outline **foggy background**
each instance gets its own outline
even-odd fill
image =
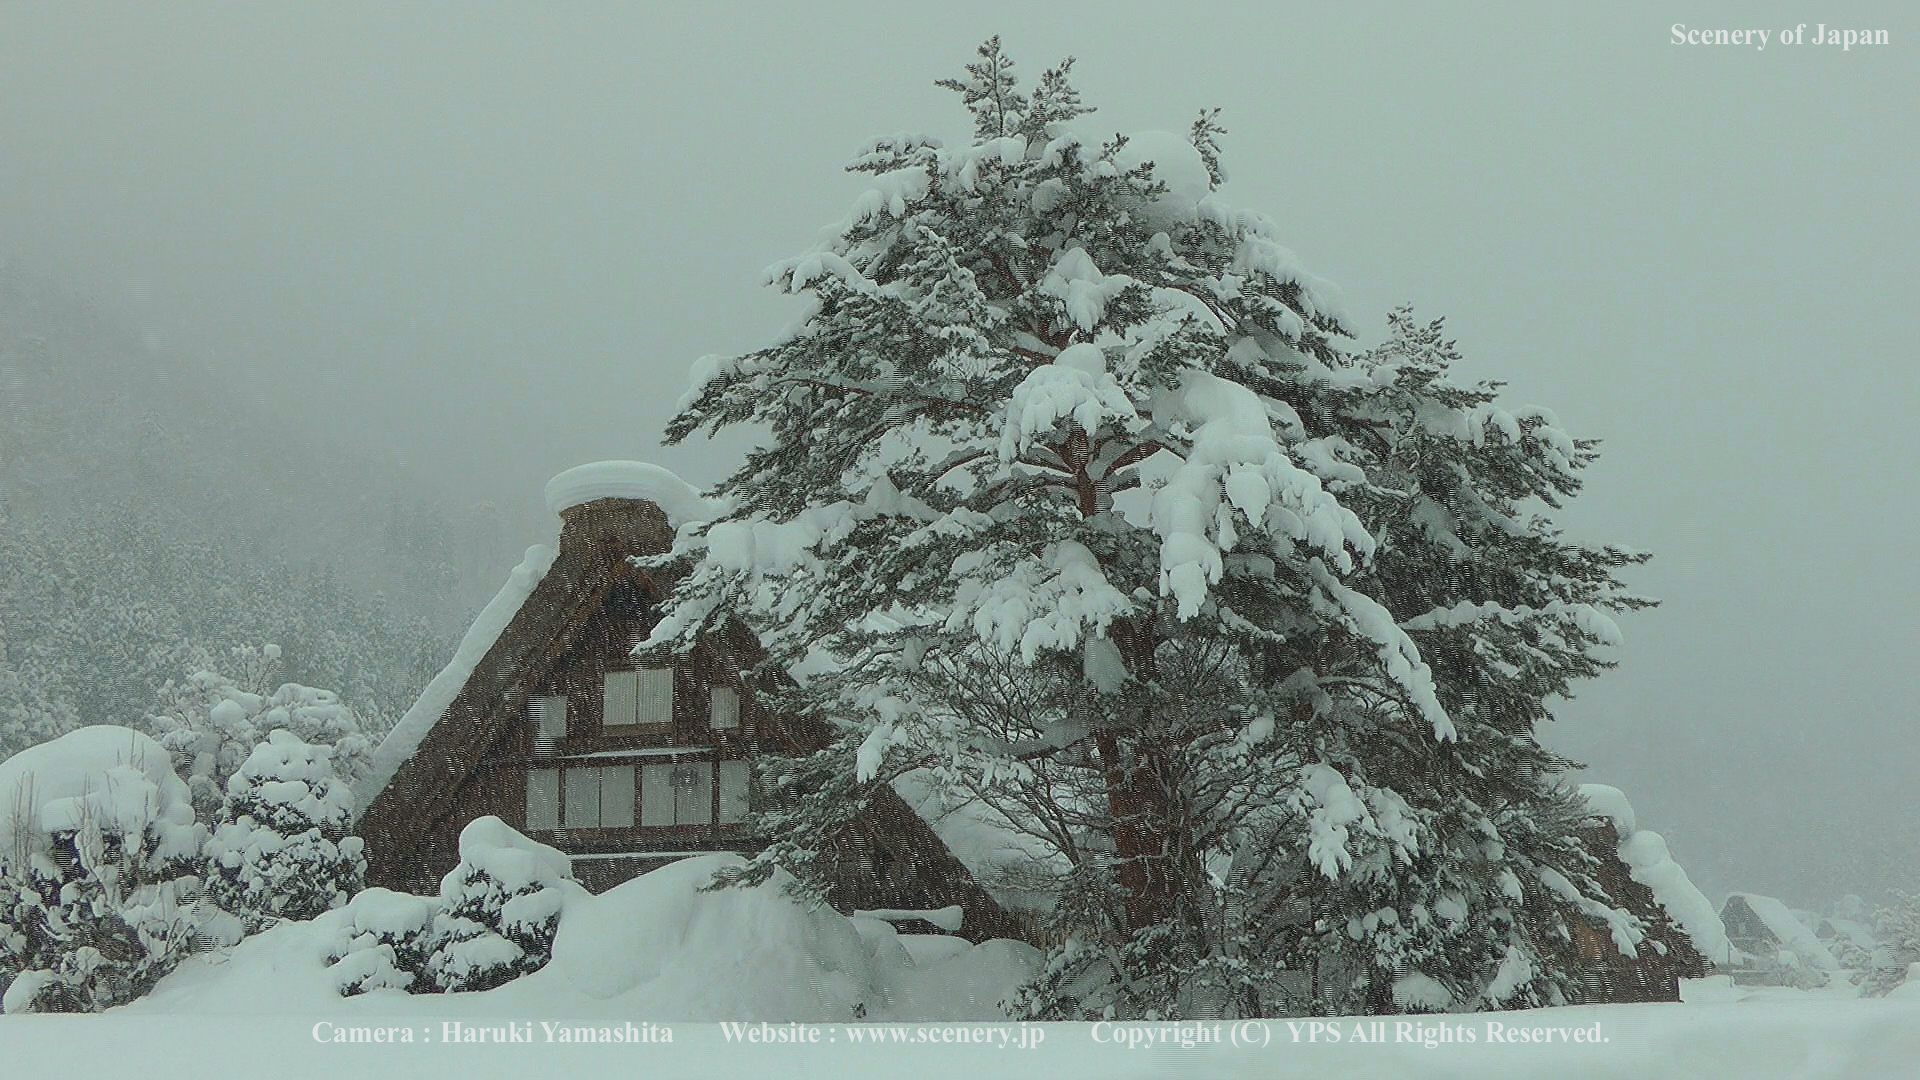
[[[13,488],[43,502],[160,498],[195,529],[331,567],[365,593],[409,587],[390,550],[407,514],[439,523],[449,579],[434,586],[453,634],[526,545],[550,537],[540,486],[563,467],[598,458],[650,458],[706,484],[732,468],[740,445],[657,447],[695,357],[757,348],[788,321],[794,303],[758,285],[761,267],[807,247],[863,187],[840,168],[866,138],[906,130],[965,140],[966,113],[933,79],[957,74],[981,38],[1002,34],[1028,82],[1066,54],[1107,131],[1184,130],[1200,107],[1223,106],[1228,199],[1272,215],[1309,270],[1338,282],[1363,343],[1377,339],[1394,304],[1448,319],[1475,376],[1506,379],[1511,402],[1550,405],[1573,434],[1604,439],[1603,457],[1566,520],[1575,536],[1654,551],[1629,584],[1665,604],[1625,620],[1621,667],[1565,706],[1547,741],[1625,792],[1711,899],[1738,888],[1822,908],[1842,893],[1920,887],[1920,745],[1915,739],[1919,507],[1910,468],[1920,457],[1915,182],[1920,18],[1910,6],[1665,4],[1376,12],[1053,3],[935,9],[839,3],[820,5],[225,6],[0,4],[0,316],[41,344],[51,380],[11,398]],[[1891,34],[1887,48],[1676,47],[1667,27],[1779,27],[1818,20]]]

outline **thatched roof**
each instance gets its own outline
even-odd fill
[[[389,739],[417,740],[362,812],[355,831],[368,840],[369,875],[377,880],[398,880],[424,839],[454,810],[454,796],[524,713],[527,697],[547,676],[554,663],[618,581],[633,580],[654,600],[661,595],[646,573],[629,564],[632,556],[670,551],[674,532],[664,513],[652,503],[621,499],[602,499],[566,509],[559,550],[544,574],[471,670],[446,708],[421,733],[402,732],[406,719]],[[399,749],[382,745],[383,756],[394,757]]]
[[[548,561],[532,553],[520,570],[526,580],[511,582],[480,620],[457,656],[379,750],[384,766],[374,774],[356,830],[367,842],[370,880],[403,881],[414,877],[435,836],[458,832],[461,791],[491,753],[513,734],[531,692],[540,687],[618,582],[631,582],[650,603],[664,600],[669,583],[632,564],[634,557],[668,552],[673,544],[674,524],[656,503],[633,498],[602,497],[559,509],[564,524],[558,548]],[[827,859],[835,877],[828,895],[842,909],[937,908],[958,904],[966,913],[961,935],[975,940],[1019,934],[1021,930],[890,785],[883,782],[863,787],[864,809],[858,826]],[[829,728],[815,719],[775,714],[780,752],[802,754],[822,749],[832,740]],[[707,648],[731,664],[754,665],[765,655],[752,631],[733,620]],[[871,870],[877,861],[895,868],[884,880]]]

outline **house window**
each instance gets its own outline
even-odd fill
[[[637,723],[639,673],[634,671],[609,671],[604,674],[603,721],[604,727],[629,726]]]
[[[719,824],[734,824],[744,821],[748,810],[750,777],[748,762],[741,760],[720,761],[718,768],[719,786]]]
[[[675,799],[672,781],[674,765],[644,765],[641,770],[641,826],[666,826],[675,824]]]
[[[536,753],[552,753],[567,734],[567,697],[560,695],[541,695],[530,698],[528,702],[528,719],[534,726],[534,744]]]
[[[710,726],[715,729],[737,729],[740,725],[740,699],[738,690],[729,686],[713,686],[711,690],[711,699]]]
[[[563,806],[562,827],[569,829],[598,827],[600,823],[599,769],[570,769],[562,772]]]
[[[530,769],[527,774],[526,827],[531,830],[557,829],[560,822],[560,770],[552,768]]]
[[[569,769],[562,772],[562,827],[569,829],[630,827],[634,824],[635,774],[632,766]]]
[[[691,762],[677,764],[644,766],[641,771],[641,826],[706,825],[713,821],[714,771],[711,762]]]
[[[673,720],[674,673],[672,668],[643,668],[638,672],[639,684],[637,724],[670,727]]]
[[[672,778],[675,798],[675,823],[682,825],[703,825],[712,822],[714,777],[712,764],[708,762],[694,762],[675,765]]]
[[[603,723],[606,727],[635,726],[671,729],[674,674],[672,668],[644,668],[636,671],[609,671],[604,675]]]

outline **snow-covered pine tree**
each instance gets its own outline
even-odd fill
[[[1920,894],[1892,890],[1889,904],[1875,909],[1875,928],[1881,943],[1862,982],[1863,990],[1868,996],[1883,996],[1902,985],[1920,978]]]
[[[351,790],[333,771],[331,747],[310,745],[286,729],[275,729],[252,752],[230,779],[219,822],[206,846],[208,895],[222,908],[240,917],[252,933],[282,919],[304,921],[345,903],[363,887],[366,863],[361,838],[350,835],[352,816]]]
[[[17,669],[10,658],[5,615],[0,612],[0,762],[28,747],[57,737],[80,726],[78,714],[68,702],[47,693],[48,680],[34,669],[35,661],[20,649],[23,661],[30,666],[24,671]]]
[[[442,880],[440,910],[434,914],[426,941],[423,982],[441,992],[481,991],[493,988],[543,967],[549,961],[561,911],[569,895],[584,891],[571,880],[569,859],[556,849],[534,842],[491,815],[469,822],[459,838],[460,863]]]
[[[203,819],[211,821],[226,797],[228,781],[259,745],[276,729],[285,729],[303,742],[328,748],[334,773],[349,786],[370,765],[373,746],[354,710],[332,691],[290,683],[276,685],[282,650],[276,645],[234,647],[215,671],[210,657],[197,650],[192,672],[179,682],[169,681],[160,688],[158,708],[147,716],[144,727],[175,755]]]
[[[798,327],[775,345],[729,360],[703,360],[668,438],[752,423],[768,435],[720,489],[734,508],[677,552],[687,570],[647,647],[682,649],[732,615],[758,630],[773,668],[817,672],[784,703],[838,723],[839,742],[810,759],[770,769],[769,862],[801,873],[859,805],[862,786],[920,764],[989,788],[1000,778],[1044,792],[1071,865],[1067,944],[1032,1004],[1039,1015],[1157,1015],[1329,1008],[1358,980],[1370,1008],[1395,1008],[1375,961],[1413,962],[1425,953],[1376,950],[1333,980],[1317,969],[1274,977],[1279,960],[1316,960],[1288,927],[1375,929],[1453,910],[1445,885],[1457,850],[1427,834],[1460,824],[1478,830],[1471,872],[1497,887],[1516,876],[1491,821],[1460,811],[1432,778],[1468,764],[1433,669],[1380,595],[1376,537],[1341,494],[1368,490],[1371,447],[1346,430],[1373,423],[1364,374],[1334,344],[1347,331],[1324,285],[1300,269],[1265,217],[1231,207],[1218,195],[1220,126],[1205,112],[1187,139],[1154,132],[1089,142],[1067,63],[1044,74],[1028,95],[994,39],[956,81],[976,129],[965,147],[912,135],[877,140],[850,165],[874,184],[820,248],[774,267],[770,283],[812,301]],[[975,674],[1011,659],[1048,687],[1035,703],[992,716],[967,693]],[[1459,962],[1484,983],[1520,977],[1501,944]],[[1572,884],[1544,904],[1598,904]],[[1415,984],[1398,1008],[1434,1004],[1433,988]],[[1380,907],[1344,907],[1370,889]],[[1419,928],[1425,950],[1448,944]]]
[[[198,900],[204,827],[194,822],[186,787],[171,770],[167,752],[141,733],[122,728],[95,725],[30,748],[0,764],[0,995],[0,1010],[9,1013],[98,1011],[138,998],[187,955],[209,922]]]
[[[1653,603],[1625,592],[1615,574],[1646,555],[1567,540],[1548,515],[1581,489],[1580,471],[1598,455],[1594,442],[1570,438],[1545,408],[1504,408],[1497,383],[1460,386],[1448,376],[1460,357],[1439,321],[1420,323],[1404,308],[1389,315],[1389,340],[1323,378],[1322,399],[1335,407],[1297,410],[1308,435],[1357,468],[1338,488],[1378,542],[1374,556],[1348,583],[1372,597],[1416,643],[1459,738],[1436,748],[1409,747],[1390,733],[1337,715],[1331,725],[1302,719],[1295,731],[1314,731],[1310,756],[1340,763],[1351,784],[1388,787],[1411,806],[1418,840],[1407,863],[1348,875],[1315,902],[1332,910],[1396,912],[1399,921],[1361,919],[1357,936],[1337,918],[1299,943],[1319,960],[1360,971],[1371,994],[1390,997],[1395,972],[1433,979],[1450,1005],[1531,1005],[1578,999],[1581,989],[1566,961],[1570,919],[1591,919],[1617,943],[1637,946],[1641,928],[1589,873],[1597,856],[1582,845],[1576,825],[1588,812],[1563,783],[1567,766],[1536,741],[1551,699],[1571,696],[1573,684],[1613,666],[1600,650],[1619,641],[1611,615]],[[1253,377],[1254,388],[1293,401],[1298,390]]]

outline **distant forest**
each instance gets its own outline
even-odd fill
[[[457,506],[401,467],[347,441],[351,417],[290,414],[253,402],[204,362],[152,350],[124,319],[30,275],[0,267],[0,521],[0,758],[79,725],[136,724],[153,707],[160,687],[245,646],[280,645],[282,679],[337,691],[375,730],[390,725],[447,657],[473,611],[490,595],[519,548],[500,515],[488,504]]]

